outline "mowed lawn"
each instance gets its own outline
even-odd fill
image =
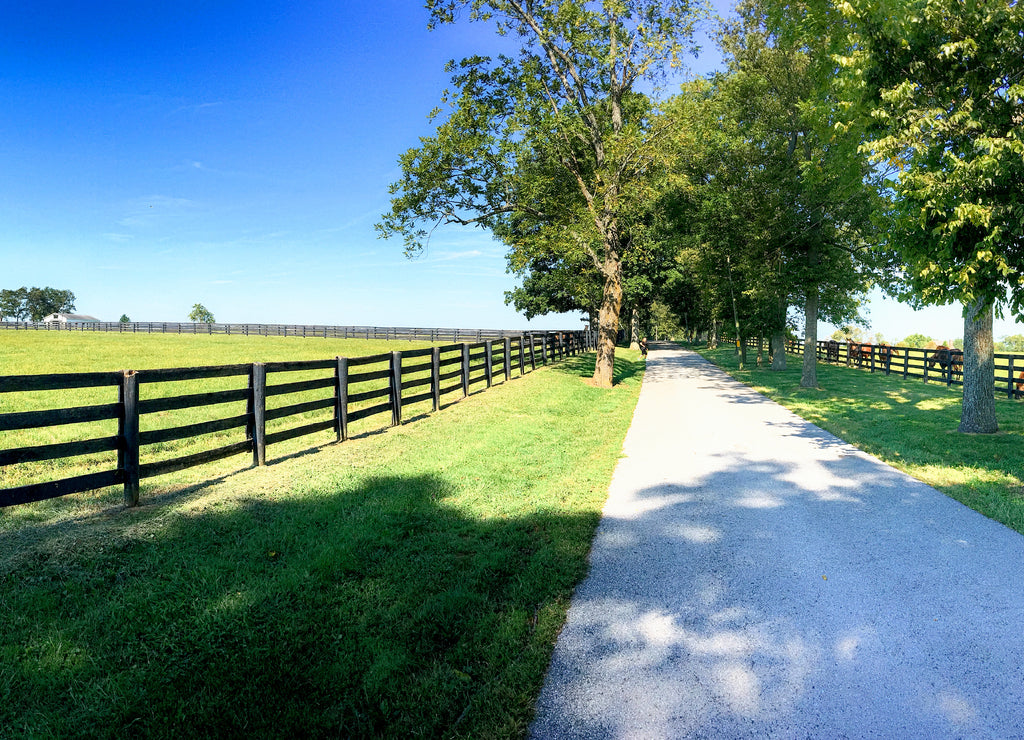
[[[741,372],[733,347],[721,347],[715,350],[699,349],[700,353],[741,381],[821,427],[989,517],[1024,534],[1024,400],[1013,401],[996,395],[996,412],[1000,430],[996,435],[970,435],[957,432],[961,413],[962,389],[941,383],[902,378],[896,373],[889,374],[818,362],[818,389],[800,388],[801,356],[787,355],[787,370],[778,372],[756,367],[754,352],[748,352],[748,366]]]
[[[4,331],[0,333],[0,375],[94,372],[226,365],[278,361],[323,360],[338,356],[359,357],[429,347],[429,342],[195,335]],[[0,487],[11,487],[113,469],[115,454],[101,453],[71,459],[25,463],[0,469]],[[108,404],[118,401],[117,387],[110,386],[59,391],[0,393],[0,413]],[[0,439],[0,450],[108,437],[116,433],[115,420],[6,432]],[[143,417],[141,426],[145,431],[200,423],[245,414],[245,402],[161,412]],[[244,440],[243,428],[172,442],[165,442],[142,448],[142,463],[179,457]],[[148,399],[245,388],[249,379],[245,376],[142,384],[140,397]],[[272,446],[267,454],[278,456],[332,441],[335,434],[330,430]],[[270,422],[269,431],[333,418],[331,408]],[[312,392],[273,396],[268,401],[268,408],[332,397],[330,388]],[[271,374],[267,384],[290,383],[334,376],[332,369]],[[350,430],[355,435],[380,428],[391,421],[386,413],[356,422]],[[350,393],[379,388],[384,380],[369,384],[351,384]],[[430,402],[407,409],[409,417],[430,409]],[[247,465],[243,455],[232,458],[235,467]],[[190,480],[195,476],[189,475],[166,480]],[[446,404],[456,399],[455,394],[443,399]],[[384,363],[364,370],[382,370]]]
[[[613,391],[594,389],[584,381],[593,371],[593,354],[576,357],[496,386],[403,426],[279,458],[264,468],[237,470],[220,463],[187,471],[192,481],[144,480],[140,507],[126,510],[113,490],[0,510],[0,735],[7,737],[520,737],[524,733],[573,589],[585,572],[586,556],[642,380],[643,362],[636,353],[619,350]],[[290,347],[321,357],[330,340],[288,340]],[[178,362],[154,359],[148,367],[190,364],[184,345]],[[217,359],[225,363],[283,357],[255,356]],[[114,366],[142,366],[133,357]]]

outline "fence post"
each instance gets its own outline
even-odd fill
[[[532,333],[528,335],[529,337],[529,351],[530,355],[531,371],[536,370],[536,354],[533,334]]]
[[[124,475],[124,501],[126,506],[133,507],[138,505],[140,485],[140,469],[139,402],[138,379],[136,372],[132,370],[124,370],[120,390],[120,401],[123,406],[123,415],[119,421],[119,429],[120,443],[118,457],[118,467]]]
[[[440,347],[436,346],[432,347],[431,364],[431,387],[433,406],[433,411],[437,412],[440,408]]]
[[[524,344],[525,338],[522,334],[519,337],[519,352],[518,356],[519,362],[518,361],[520,377],[525,374],[525,348]]]
[[[503,338],[504,346],[504,366],[505,382],[511,381],[511,339],[507,336]]]
[[[336,393],[335,416],[337,441],[345,441],[348,437],[348,416],[347,412],[348,396],[348,357],[336,357],[335,389]]]
[[[468,397],[469,393],[470,379],[470,353],[469,344],[463,341],[462,346],[462,384],[464,397]]]
[[[391,371],[390,378],[392,405],[392,426],[399,426],[402,422],[402,406],[401,363],[402,353],[398,351],[391,352]]]
[[[264,363],[252,363],[249,382],[250,397],[248,403],[248,412],[251,416],[249,431],[249,436],[253,442],[253,466],[262,466],[266,465],[266,369]]]
[[[485,357],[486,379],[486,384],[489,389],[493,383],[493,342],[489,339],[485,341]]]
[[[545,366],[548,362],[547,345],[547,336],[542,334],[541,339],[541,352],[542,362]]]
[[[903,380],[907,380],[909,369],[909,358],[910,352],[912,348],[907,347],[903,353],[903,371],[902,376]]]
[[[1007,371],[1008,375],[1007,382],[1007,394],[1009,399],[1013,400],[1015,396],[1014,389],[1014,354],[1008,354],[1008,366]]]

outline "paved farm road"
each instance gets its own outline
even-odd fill
[[[568,622],[558,642],[531,732],[534,738],[1024,738],[1024,538],[850,446],[727,377],[696,354],[665,345],[651,351],[644,385],[591,555],[591,573],[575,594]]]

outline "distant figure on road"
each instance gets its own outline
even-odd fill
[[[647,356],[648,352],[647,338],[645,337],[639,342],[639,346],[642,356],[645,357]]]

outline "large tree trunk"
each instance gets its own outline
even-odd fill
[[[993,310],[991,304],[986,305],[980,300],[968,306],[965,312],[964,333],[963,399],[960,432],[989,434],[998,431],[994,399]]]
[[[634,306],[631,311],[630,328],[630,349],[637,351],[639,350],[640,330],[640,322],[639,309]]]
[[[808,290],[805,303],[805,339],[803,351],[803,366],[800,387],[817,388],[817,331],[819,299],[817,286],[810,286]]]
[[[615,249],[607,249],[603,267],[604,281],[602,300],[599,313],[599,325],[596,363],[593,378],[594,385],[610,389],[613,385],[615,349],[623,296],[621,262]]]

